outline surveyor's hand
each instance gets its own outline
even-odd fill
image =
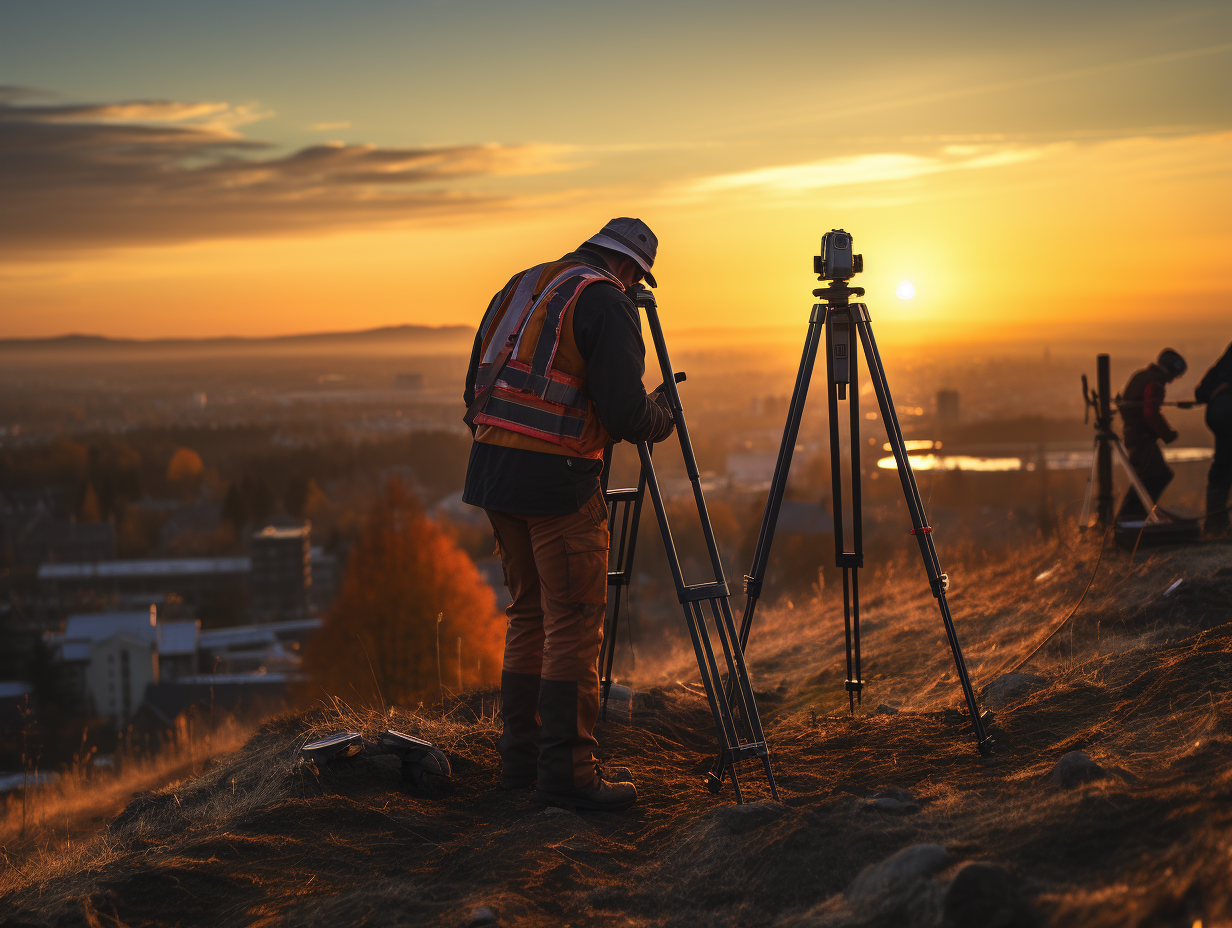
[[[674,417],[665,388],[665,384],[661,384],[648,396],[661,412],[663,418],[648,440],[652,443],[657,443],[669,438],[674,429]]]
[[[1163,438],[1165,444],[1170,444],[1176,441],[1178,437],[1179,433],[1173,430],[1168,435]]]

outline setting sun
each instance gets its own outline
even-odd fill
[[[914,286],[910,281],[904,280],[897,285],[895,292],[899,299],[904,301],[911,300],[917,294]]]

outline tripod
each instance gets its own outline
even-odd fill
[[[708,776],[707,785],[715,793],[729,772],[738,804],[744,801],[736,767],[738,761],[757,758],[762,761],[773,800],[778,798],[767,745],[734,622],[729,594],[676,384],[686,377],[673,372],[652,292],[639,285],[630,292],[635,302],[645,313],[653,340],[707,549],[713,578],[709,583],[685,583],[654,467],[649,442],[638,443],[640,473],[637,488],[608,489],[612,448],[606,450],[602,484],[609,507],[609,529],[613,537],[608,578],[609,595],[600,660],[602,707],[606,718],[622,590],[630,584],[638,524],[645,491],[649,491],[679,602],[682,606],[714,723],[720,748],[713,772]],[[722,669],[709,628],[713,627],[722,651]]]
[[[812,293],[823,301],[814,305],[751,569],[745,580],[746,601],[738,641],[741,652],[746,649],[761,592],[823,327],[826,334],[827,389],[836,565],[842,570],[847,670],[846,688],[851,712],[862,695],[860,636],[859,570],[863,565],[858,377],[852,329],[860,338],[898,472],[932,593],[936,599],[971,719],[976,745],[983,756],[991,754],[991,740],[984,729],[947,600],[948,577],[941,569],[929,525],[907,453],[865,303],[849,303],[852,296],[864,296],[864,288],[847,286],[847,275]],[[843,517],[844,504],[838,406],[841,400],[847,402],[850,419],[850,474],[849,499],[852,517],[852,548],[848,550]],[[862,261],[854,266],[854,273],[862,269]]]

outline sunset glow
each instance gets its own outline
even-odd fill
[[[957,22],[902,3],[863,13],[849,49],[827,48],[827,69],[818,71],[812,35],[821,10],[786,3],[760,9],[753,23],[734,7],[711,18],[703,41],[692,16],[655,10],[643,57],[654,62],[654,86],[635,88],[637,121],[559,115],[547,101],[571,97],[559,74],[584,72],[594,59],[623,56],[625,38],[599,30],[584,45],[558,48],[552,68],[512,66],[511,49],[555,20],[554,3],[514,12],[475,8],[356,12],[326,9],[294,27],[296,42],[267,42],[285,26],[272,4],[248,23],[247,36],[224,66],[216,52],[226,16],[187,11],[148,27],[82,4],[67,25],[38,5],[13,10],[1,40],[3,159],[0,336],[85,332],[138,337],[276,334],[399,324],[471,324],[511,271],[569,250],[613,215],[640,215],[660,234],[659,296],[673,328],[751,326],[799,326],[808,315],[811,259],[822,231],[842,226],[853,233],[868,270],[859,281],[899,341],[925,338],[941,324],[960,325],[965,337],[1010,338],[1027,322],[1091,328],[1116,318],[1152,319],[1157,299],[1181,300],[1180,320],[1197,324],[1227,317],[1232,293],[1232,128],[1226,99],[1232,44],[1210,41],[1230,26],[1227,9],[1203,6],[1066,12],[1067,36],[1060,40],[1044,16],[1006,9]],[[1168,242],[1165,272],[1147,262],[1146,240]],[[23,36],[53,27],[63,30],[55,45],[29,43]],[[579,14],[573,29],[601,23],[598,9]],[[340,32],[365,38],[337,45]]]

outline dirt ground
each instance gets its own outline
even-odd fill
[[[452,714],[353,712],[340,704],[270,721],[242,750],[218,759],[203,775],[137,797],[98,836],[69,846],[7,849],[0,891],[0,922],[9,926],[465,925],[480,905],[492,909],[501,925],[964,926],[1094,925],[1232,925],[1232,546],[1122,552],[1094,535],[1038,546],[1021,559],[955,576],[952,603],[973,676],[994,716],[995,753],[984,760],[975,751],[933,604],[916,563],[889,565],[868,586],[864,704],[850,716],[843,689],[841,615],[832,596],[770,613],[756,627],[750,657],[782,800],[772,804],[756,765],[742,768],[749,805],[735,806],[730,788],[714,796],[701,785],[713,746],[712,720],[683,659],[667,660],[637,684],[630,720],[606,722],[600,737],[603,754],[636,772],[640,800],[628,813],[575,813],[534,807],[527,792],[499,791],[491,693],[477,694]],[[447,749],[455,775],[434,794],[414,792],[385,758],[362,756],[315,769],[298,758],[309,736],[342,727],[360,727],[370,739],[387,726],[427,736]],[[1059,632],[1026,665],[1017,666],[1059,627]],[[1071,622],[1061,624],[1091,583]]]

